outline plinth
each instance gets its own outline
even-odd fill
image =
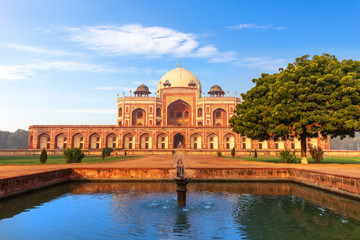
[[[177,201],[178,205],[183,206],[187,205],[186,204],[186,199],[187,185],[191,179],[189,178],[183,178],[177,177],[179,178],[174,178],[175,183],[176,181],[177,187],[176,189],[177,193]]]

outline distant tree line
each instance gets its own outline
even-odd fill
[[[19,129],[14,132],[4,131],[0,131],[0,149],[27,149],[28,147],[28,131],[21,129]]]
[[[341,140],[340,141],[340,137],[334,138],[330,140],[330,148],[333,150],[360,150],[360,133],[357,132],[354,138],[347,137]]]

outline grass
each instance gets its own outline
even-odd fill
[[[0,156],[0,165],[3,164],[7,165],[10,164],[26,165],[29,164],[40,164],[39,160],[39,156]],[[101,156],[86,156],[82,159],[82,163],[99,163],[110,162],[114,161],[127,159],[137,157],[135,156],[128,156],[106,157],[103,161]],[[47,163],[45,164],[66,164],[64,156],[48,156]]]
[[[323,161],[319,164],[329,164],[333,163],[342,164],[360,164],[360,157],[324,157]],[[253,158],[255,157],[235,157],[235,159],[240,159],[252,161],[268,162],[275,163],[280,163],[279,157],[262,157],[262,156],[255,159]],[[311,157],[308,157],[308,160],[309,164],[315,164],[315,163]]]

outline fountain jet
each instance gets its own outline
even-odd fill
[[[181,156],[179,156],[177,160],[177,164],[176,168],[177,172],[177,177],[175,178],[174,179],[177,185],[176,192],[177,190],[177,202],[179,206],[185,206],[186,204],[186,200],[187,184],[189,183],[190,179],[191,178],[184,178],[184,165],[182,161]]]

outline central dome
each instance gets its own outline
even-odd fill
[[[157,90],[159,91],[161,89],[165,88],[164,84],[167,79],[170,84],[171,89],[172,88],[181,87],[189,88],[189,84],[192,80],[196,85],[195,88],[200,90],[201,93],[201,85],[199,79],[191,72],[181,67],[178,67],[166,73],[160,80],[158,84]]]

